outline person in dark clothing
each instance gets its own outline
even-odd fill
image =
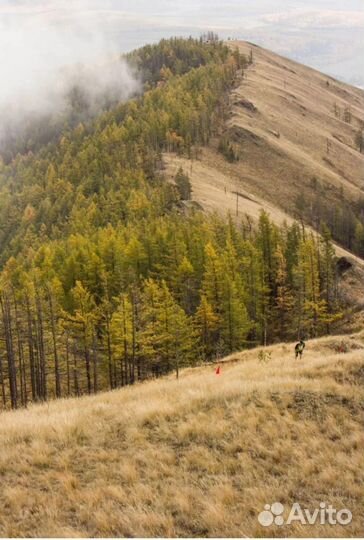
[[[302,338],[300,341],[300,342],[295,345],[295,357],[297,360],[298,356],[301,358],[305,347],[305,343]]]

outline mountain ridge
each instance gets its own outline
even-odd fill
[[[233,51],[236,47],[247,57],[253,54],[253,63],[246,68],[243,78],[230,93],[230,113],[225,131],[239,155],[239,160],[229,163],[218,151],[219,137],[210,145],[201,149],[196,160],[188,160],[182,156],[164,154],[168,177],[173,178],[180,166],[190,175],[193,189],[193,197],[203,208],[244,221],[247,214],[256,222],[262,209],[266,210],[276,223],[299,221],[305,224],[309,230],[320,230],[320,208],[324,208],[327,221],[336,219],[334,213],[345,216],[359,203],[356,216],[364,216],[364,157],[355,145],[355,136],[364,124],[364,92],[318,71],[249,42],[239,41],[227,41]],[[363,307],[364,291],[363,257],[353,253],[353,248],[342,244],[348,240],[335,231],[335,222],[330,228],[336,241],[336,251],[339,257],[346,257],[357,267],[358,277],[346,277],[360,289],[359,307]],[[348,106],[352,116],[350,122],[345,122],[343,117]],[[347,286],[346,291],[349,302],[356,299]],[[337,118],[333,109],[335,102],[342,118]]]

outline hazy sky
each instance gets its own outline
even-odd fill
[[[364,26],[364,0],[245,0],[172,0],[33,0],[0,0],[0,59],[1,75],[0,100],[12,93],[32,87],[38,83],[47,84],[48,73],[58,66],[83,61],[98,63],[109,53],[114,54],[173,35],[198,35],[205,30],[214,29],[223,38],[230,36],[250,40],[350,82],[364,86],[363,46]]]

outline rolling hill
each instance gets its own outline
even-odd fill
[[[79,537],[156,536],[240,537],[245,536],[352,537],[361,536],[363,528],[362,501],[363,469],[363,413],[364,338],[362,334],[323,338],[308,342],[303,360],[294,361],[292,344],[281,344],[264,349],[270,356],[260,356],[260,348],[233,355],[220,362],[221,374],[216,376],[214,365],[183,370],[178,381],[171,376],[96,396],[54,401],[46,405],[33,406],[26,410],[2,413],[0,428],[0,461],[1,489],[0,536]],[[281,501],[287,511],[295,501],[312,512],[322,501],[338,509],[347,508],[353,513],[352,523],[345,526],[324,524],[306,525],[296,522],[290,525],[264,527],[256,520],[264,505]]]

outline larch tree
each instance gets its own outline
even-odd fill
[[[121,385],[133,383],[135,379],[135,366],[133,362],[132,350],[133,342],[133,307],[128,294],[124,293],[118,297],[117,306],[112,316],[110,326],[113,355],[119,367],[120,383]]]
[[[275,254],[277,272],[276,270],[276,280],[275,315],[277,323],[280,341],[283,341],[289,337],[289,329],[290,331],[292,313],[294,305],[294,296],[289,284],[287,269],[287,263],[281,245],[278,245]]]
[[[215,314],[213,309],[206,296],[202,295],[201,300],[194,317],[200,349],[201,351],[203,360],[207,360],[212,358],[215,352],[216,334],[219,324],[219,317]]]

